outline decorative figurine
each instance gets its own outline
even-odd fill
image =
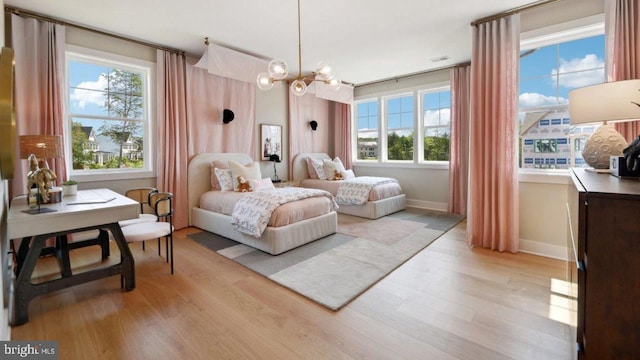
[[[28,173],[27,190],[29,195],[34,184],[37,186],[39,193],[41,197],[41,203],[49,203],[49,192],[51,185],[49,184],[57,179],[56,175],[52,170],[48,168],[39,168],[38,164],[38,160],[34,154],[28,156],[28,161],[30,165],[30,170]]]

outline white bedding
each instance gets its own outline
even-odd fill
[[[338,212],[346,214],[374,219],[399,211],[404,210],[406,206],[406,198],[399,183],[395,182],[376,185],[369,193],[368,201],[366,203],[357,205],[349,205],[339,204]],[[310,179],[306,158],[309,157],[320,160],[327,159],[331,159],[327,153],[300,153],[295,156],[293,160],[293,181],[299,181],[301,187],[321,189],[328,191],[336,197],[341,181]]]
[[[315,189],[293,188],[284,188],[265,191],[246,193],[246,195],[239,199],[233,210],[231,223],[235,229],[243,233],[256,237],[260,237],[267,226],[274,210],[283,204],[295,202],[299,200],[314,197],[324,197],[330,199],[332,207],[331,210],[337,209],[337,205],[332,195],[326,191]]]
[[[270,221],[282,226],[273,226],[269,224],[262,235],[258,238],[244,234],[234,229],[231,223],[231,216],[222,212],[207,210],[207,202],[211,205],[216,200],[210,200],[213,193],[222,193],[218,191],[211,191],[211,163],[216,160],[225,161],[233,160],[243,164],[253,161],[248,155],[236,153],[204,153],[195,156],[190,162],[188,168],[188,195],[190,212],[189,217],[189,224],[234,240],[274,255],[284,252],[336,232],[337,228],[337,215],[335,211],[327,210],[330,206],[330,202],[325,198],[321,199],[324,205],[318,203],[320,198],[312,198],[286,204],[279,208],[287,207],[293,204],[298,205],[305,210],[299,211],[296,206],[291,206],[291,211],[286,211],[293,216],[279,217],[280,211],[274,212]],[[324,206],[321,214],[313,213]],[[274,216],[278,218],[274,222]]]

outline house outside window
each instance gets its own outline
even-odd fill
[[[568,110],[568,92],[574,89],[605,82],[604,43],[604,27],[602,22],[594,22],[564,31],[551,33],[521,41],[519,99],[520,149],[519,159],[521,168],[547,170],[586,166],[581,154],[584,142],[598,125],[571,126]]]
[[[66,54],[67,84],[66,88],[68,129],[66,133],[68,146],[67,153],[71,155],[67,161],[72,177],[76,179],[80,177],[111,179],[153,176],[152,170],[150,124],[152,64],[143,61],[70,46]]]

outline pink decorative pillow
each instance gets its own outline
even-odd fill
[[[260,191],[272,189],[276,189],[275,188],[270,178],[264,178],[260,180],[258,180],[252,179],[248,180],[250,185],[254,192],[255,191]]]
[[[318,159],[314,159],[309,157],[307,157],[307,166],[309,174],[311,179],[317,179],[326,180],[327,178],[323,164],[323,161]]]

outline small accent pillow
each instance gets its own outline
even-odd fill
[[[232,174],[230,169],[224,169],[214,168],[215,176],[217,179],[219,186],[219,190],[224,191],[234,191],[233,183]]]
[[[232,160],[229,164],[231,170],[233,182],[233,189],[238,189],[238,177],[242,177],[247,180],[260,180],[262,179],[259,165],[256,161],[250,164],[244,165]]]
[[[276,189],[275,188],[272,182],[271,178],[264,178],[260,180],[257,180],[253,179],[249,180],[249,183],[251,187],[254,191],[260,191],[272,189]]]
[[[221,188],[217,177],[215,173],[215,168],[222,169],[229,169],[229,165],[228,161],[215,160],[211,162],[211,189],[214,190],[221,190]]]
[[[340,159],[337,156],[334,160],[326,159],[323,160],[324,170],[329,180],[340,180],[344,178],[345,171],[346,171]]]
[[[307,157],[307,166],[309,174],[311,179],[317,179],[326,180],[327,178],[324,167],[323,166],[323,161],[318,159],[314,159],[309,157]]]

